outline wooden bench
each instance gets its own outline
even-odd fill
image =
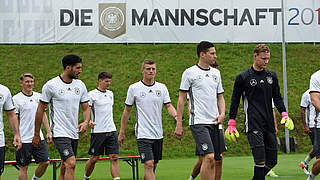
[[[133,180],[138,180],[139,178],[139,170],[138,165],[140,157],[141,156],[127,156],[123,157],[120,157],[117,159],[125,161],[132,169],[132,174]],[[53,180],[56,180],[57,178],[57,169],[60,168],[61,163],[61,159],[49,159],[51,165],[52,163],[53,167]],[[5,165],[12,165],[17,169],[19,170],[19,166],[16,161],[5,161]],[[90,159],[88,158],[76,158],[76,161],[87,161]],[[102,157],[98,159],[101,160],[110,160],[110,158],[108,157]],[[35,159],[34,161],[33,159],[31,163],[35,163]]]

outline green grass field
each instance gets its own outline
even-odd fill
[[[197,159],[193,158],[187,158],[183,159],[165,159],[159,162],[158,167],[156,172],[156,176],[157,180],[187,180],[191,173],[193,166]],[[222,180],[247,180],[252,178],[253,172],[253,161],[251,156],[243,156],[241,157],[224,157],[223,166],[223,171]],[[292,180],[305,180],[307,177],[303,172],[298,166],[299,162],[305,158],[305,154],[291,154],[287,155],[279,155],[278,160],[278,165],[273,169],[279,176],[278,178],[285,180],[285,179]],[[92,180],[112,180],[111,176],[109,172],[110,165],[110,161],[102,161],[98,162],[92,175]],[[128,180],[132,179],[131,169],[129,165],[126,164],[126,162],[120,161],[121,179],[124,180]],[[9,180],[16,179],[17,175],[17,171],[14,167],[10,166],[6,166],[5,171],[2,177],[5,180]],[[79,180],[83,178],[85,162],[78,162],[76,169],[76,179]],[[52,179],[52,165],[50,165],[46,173],[42,179],[48,180]],[[139,162],[139,179],[143,179],[143,166]],[[34,163],[29,169],[28,173],[30,178],[33,174],[35,167]],[[268,177],[266,178],[270,180],[275,178]],[[198,175],[198,179],[200,179]]]

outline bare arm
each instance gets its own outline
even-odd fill
[[[310,92],[310,96],[313,107],[314,106],[319,113],[320,110],[320,93],[318,92]]]
[[[300,107],[300,115],[302,123],[304,128],[304,132],[307,134],[310,134],[311,132],[305,121],[305,114],[306,108],[304,107]]]
[[[17,149],[18,150],[20,149],[22,145],[20,135],[18,121],[18,119],[14,110],[9,110],[11,111],[6,111],[6,112],[8,119],[10,125],[14,135],[14,139],[13,143],[14,145]]]
[[[179,97],[177,105],[177,116],[176,121],[177,121],[176,123],[175,136],[177,139],[181,139],[183,135],[182,120],[183,113],[184,109],[184,104],[186,99],[187,93],[187,91],[179,91]]]
[[[45,111],[43,115],[43,120],[42,122],[46,130],[47,142],[49,145],[52,141],[52,140],[50,128],[48,120],[46,113]]]
[[[43,116],[45,112],[46,106],[47,108],[47,103],[45,103],[41,101],[40,101],[38,105],[37,111],[36,112],[35,121],[34,136],[32,142],[32,144],[36,147],[38,146],[41,140],[40,135],[40,130],[41,124],[43,120]]]
[[[130,115],[130,111],[131,113],[132,106],[125,105],[125,106],[121,120],[121,126],[119,135],[118,139],[119,145],[122,145],[125,137],[125,131]]]
[[[165,105],[167,109],[167,111],[171,117],[175,118],[176,120],[177,114],[176,110],[171,103],[169,103]]]
[[[223,94],[218,94],[217,98],[218,102],[217,100],[219,115],[214,121],[217,121],[218,124],[223,124],[223,121],[225,117],[225,102]]]
[[[83,121],[80,125],[79,123],[79,128],[80,128],[78,132],[80,134],[85,132],[86,131],[91,118],[90,109],[88,102],[84,102],[86,103],[81,103],[82,111],[83,109],[83,113],[84,123]]]

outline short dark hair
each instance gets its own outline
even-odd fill
[[[102,80],[107,78],[110,79],[112,78],[112,74],[108,72],[100,72],[98,76],[98,80],[102,79]]]
[[[142,64],[142,70],[144,68],[145,64],[150,64],[148,65],[157,64],[151,59],[145,59]]]
[[[254,53],[258,54],[259,56],[259,53],[263,52],[268,53],[270,52],[270,50],[268,46],[264,44],[257,44],[254,49]]]
[[[34,79],[33,75],[30,73],[24,73],[20,76],[19,80],[20,78],[20,82],[23,82],[25,77],[30,77],[28,78]]]
[[[206,41],[201,41],[197,46],[197,54],[198,58],[200,57],[200,53],[203,52],[205,53],[209,51],[208,50],[212,47],[214,47],[213,43]]]
[[[79,56],[71,54],[69,55],[64,56],[62,60],[62,64],[64,68],[65,70],[67,66],[73,66],[78,63],[81,63],[82,61],[82,60]]]

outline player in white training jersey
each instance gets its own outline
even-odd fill
[[[143,80],[130,85],[125,103],[125,107],[121,121],[121,127],[118,139],[120,145],[122,145],[125,137],[125,131],[127,123],[129,119],[132,106],[135,105],[136,111],[136,118],[135,133],[137,138],[138,148],[141,157],[141,161],[144,165],[145,172],[144,179],[147,180],[155,180],[155,172],[158,161],[162,159],[163,130],[162,125],[162,111],[163,103],[166,107],[168,112],[172,117],[176,118],[176,109],[172,106],[168,91],[165,85],[155,81],[156,69],[156,65],[154,61],[148,59],[143,62],[142,66]]]
[[[39,164],[34,173],[32,180],[36,180],[40,179],[45,172],[49,164],[49,160],[48,147],[46,142],[41,131],[40,130],[41,144],[37,148],[32,145],[32,140],[34,129],[34,123],[36,111],[41,94],[33,91],[34,83],[34,76],[30,73],[25,73],[20,76],[20,84],[22,87],[22,91],[17,94],[13,96],[13,100],[15,107],[15,111],[18,117],[19,123],[20,134],[22,142],[22,148],[16,152],[16,158],[17,162],[20,166],[18,176],[20,180],[28,180],[27,170],[28,172],[28,166],[31,162],[33,156],[35,160]],[[46,113],[44,113],[42,122],[47,132],[47,142],[51,143],[52,140],[50,130]]]
[[[198,155],[202,162],[200,172],[201,179],[215,179],[215,166],[216,162],[215,158],[220,158],[222,152],[225,151],[225,147],[222,142],[220,137],[221,137],[219,129],[222,129],[222,125],[225,115],[225,102],[223,96],[224,91],[222,87],[222,82],[219,70],[209,66],[216,61],[216,50],[213,44],[206,41],[201,41],[197,47],[197,54],[199,58],[198,64],[186,69],[183,73],[180,86],[179,97],[177,108],[177,121],[175,133],[176,138],[181,139],[183,135],[182,121],[182,117],[184,109],[184,104],[188,93],[190,97],[190,114],[189,123],[191,131],[196,143],[196,155]]]
[[[313,153],[317,158],[314,162],[312,169],[309,175],[308,180],[314,180],[316,175],[317,176],[320,172],[320,158],[319,160],[320,152],[320,103],[320,70],[316,72],[311,76],[310,83],[309,91],[311,102],[315,109],[315,113],[311,114],[310,115],[309,119],[313,119],[315,123],[314,126],[314,136]]]
[[[61,156],[62,162],[59,179],[69,180],[74,179],[74,171],[76,164],[76,157],[79,134],[85,132],[88,126],[90,119],[90,109],[88,103],[89,99],[87,94],[87,90],[85,85],[82,81],[78,79],[79,75],[82,71],[82,62],[81,58],[75,55],[66,55],[62,60],[62,62],[64,69],[63,73],[47,82],[43,87],[42,92],[35,119],[35,130],[33,140],[32,142],[34,146],[38,146],[41,140],[40,137],[40,127],[45,109],[49,104],[50,122],[50,128],[54,143]],[[79,104],[81,105],[83,112],[84,122],[78,125]]]
[[[2,115],[4,110],[6,112],[8,119],[8,121],[12,129],[14,137],[13,145],[19,150],[20,149],[22,144],[21,142],[19,130],[18,120],[14,110],[15,108],[13,104],[11,93],[7,87],[0,84],[0,134],[0,180],[1,178],[1,174],[2,174],[4,170],[5,150],[5,140],[3,128],[4,128],[3,121],[3,117]]]
[[[114,97],[113,92],[109,90],[111,82],[112,74],[108,72],[101,72],[98,76],[98,88],[91,91],[88,94],[90,100],[89,105],[91,109],[91,116],[92,122],[95,126],[91,130],[91,144],[88,153],[91,157],[86,163],[84,180],[89,180],[89,178],[94,169],[94,167],[99,158],[100,155],[108,155],[110,158],[110,171],[112,176],[114,180],[120,180],[120,171],[118,161],[119,148],[117,131],[113,119],[113,111]]]
[[[304,132],[308,135],[309,135],[312,145],[314,144],[315,130],[315,119],[309,117],[315,117],[315,113],[316,114],[314,106],[312,105],[309,92],[310,92],[309,88],[308,90],[304,92],[301,99],[300,108],[301,120],[304,128]],[[300,162],[299,166],[301,167],[305,174],[309,175],[308,168],[310,162],[314,157],[313,149],[311,149],[306,157],[304,161]]]

